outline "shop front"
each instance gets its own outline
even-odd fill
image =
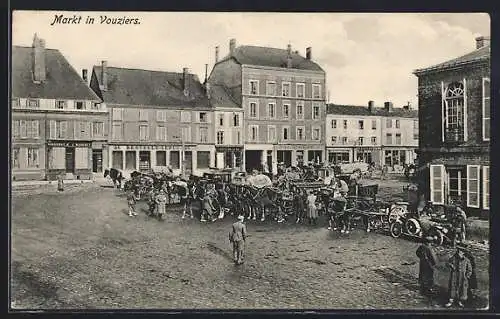
[[[243,146],[216,146],[215,153],[216,151],[215,166],[219,169],[229,168],[238,169],[242,167],[243,153]]]
[[[414,148],[386,148],[383,150],[384,160],[384,165],[388,166],[390,170],[398,171],[402,170],[403,165],[408,164],[413,164],[416,158],[416,153]]]
[[[380,159],[381,148],[371,147],[359,147],[357,148],[356,148],[354,152],[355,152],[354,157],[356,161],[361,162],[370,163],[368,164],[374,163],[378,165],[380,165],[381,164]]]
[[[283,163],[285,167],[294,166],[301,166],[306,164],[309,162],[323,162],[323,155],[324,151],[320,149],[316,149],[310,145],[300,144],[289,144],[285,145],[277,145],[275,148],[276,158],[278,163]]]
[[[351,150],[347,148],[335,148],[333,149],[331,148],[327,150],[328,156],[328,163],[331,164],[337,164],[345,162],[351,162],[352,160],[352,150]]]
[[[64,175],[66,179],[83,179],[81,180],[91,179],[92,175],[92,142],[88,141],[47,141],[47,167],[46,180],[55,180],[60,174]]]

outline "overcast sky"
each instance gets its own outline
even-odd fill
[[[34,33],[45,39],[47,48],[59,49],[76,70],[90,69],[104,59],[111,66],[182,72],[182,67],[189,67],[203,82],[205,71],[205,63],[209,63],[209,73],[214,62],[215,46],[219,45],[221,58],[228,53],[229,39],[235,38],[238,44],[276,47],[286,49],[288,43],[305,56],[305,48],[311,46],[313,58],[326,72],[330,103],[365,105],[368,100],[374,100],[377,105],[382,105],[384,101],[392,101],[398,107],[410,101],[412,105],[417,106],[417,79],[412,73],[413,69],[430,66],[475,50],[475,36],[490,35],[490,17],[485,13],[466,14],[448,13],[443,14],[359,13],[170,13],[17,11],[13,13],[12,30],[12,41],[14,45],[31,46]],[[139,18],[140,25],[100,25],[100,16]],[[51,25],[56,14],[63,14],[67,17],[82,16],[80,24],[65,25],[59,24]],[[84,24],[87,15],[95,18],[95,24]]]

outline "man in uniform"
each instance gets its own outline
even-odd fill
[[[247,225],[243,224],[244,218],[242,215],[238,216],[238,221],[232,224],[232,229],[229,233],[229,239],[233,246],[233,253],[234,261],[236,265],[240,265],[243,263],[244,253],[244,245],[247,234],[246,226]]]

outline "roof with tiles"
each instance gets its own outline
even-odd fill
[[[234,49],[234,53],[227,56],[217,63],[220,63],[229,59],[234,58],[238,63],[246,65],[254,65],[267,67],[286,68],[287,64],[288,51],[284,49],[265,47],[242,45],[244,46],[239,46]],[[292,51],[291,55],[292,59],[292,69],[295,69],[324,72],[324,70],[316,63],[302,56],[295,51]]]
[[[210,101],[211,105],[215,107],[234,108],[241,108],[241,105],[235,99],[231,94],[230,90],[226,86],[222,85],[210,85]]]
[[[187,92],[184,91],[184,74],[182,73],[136,69],[114,67],[106,66],[107,82],[107,86],[106,90],[99,89],[98,94],[102,96],[104,102],[111,104],[150,106],[170,107],[181,108],[209,108],[210,106],[204,87],[196,75],[187,73]],[[91,81],[97,83],[97,85],[91,85],[93,88],[102,86],[102,66],[94,66]]]
[[[408,110],[403,108],[394,108],[390,111],[384,108],[378,107],[374,107],[370,112],[368,106],[349,105],[327,104],[327,114],[349,115],[358,116],[374,116],[391,117],[414,118],[418,118],[418,111],[413,109]]]
[[[58,49],[45,49],[45,59],[46,79],[40,83],[33,82],[33,47],[12,46],[12,97],[33,98],[58,99],[91,100],[92,101],[100,101],[100,98],[94,93]]]
[[[444,62],[436,65],[420,69],[415,70],[413,73],[417,75],[433,71],[443,70],[471,63],[482,61],[486,61],[490,59],[491,53],[491,45],[487,45],[464,55]]]

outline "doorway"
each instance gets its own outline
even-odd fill
[[[139,171],[149,171],[151,166],[150,159],[150,151],[140,151],[139,154]]]
[[[66,173],[74,173],[75,163],[75,148],[71,147],[66,147],[65,150],[65,159],[66,169]]]
[[[102,150],[98,149],[93,149],[92,152],[92,169],[94,173],[97,173],[102,172]]]
[[[245,152],[245,168],[247,172],[250,172],[255,169],[257,170],[261,170],[261,159],[262,151],[260,150],[248,150],[246,151]]]

